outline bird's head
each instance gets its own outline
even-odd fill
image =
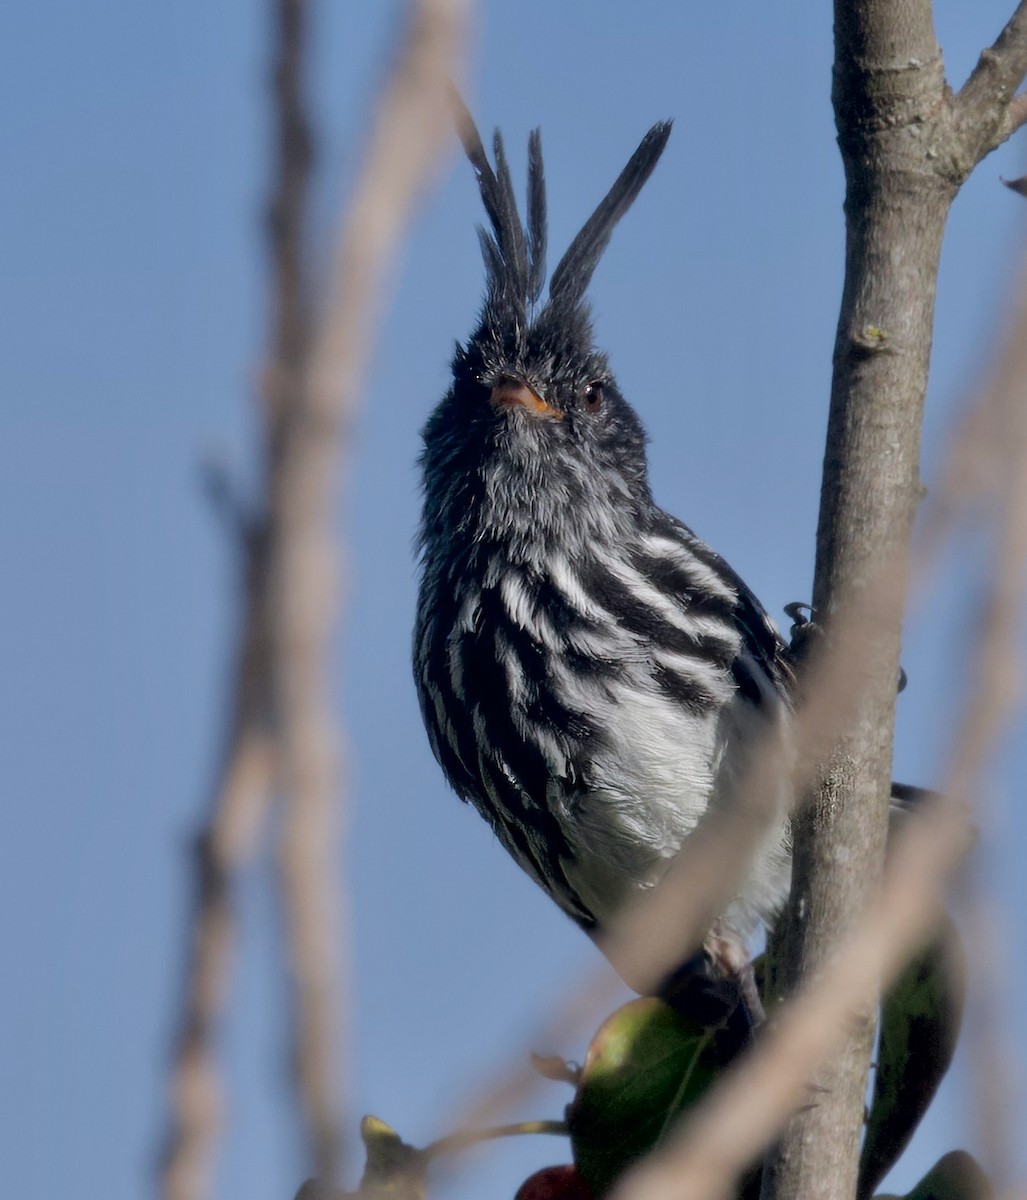
[[[470,114],[460,104],[457,121],[465,150],[474,168],[490,226],[478,230],[486,271],[486,293],[477,329],[453,356],[453,384],[426,424],[422,459],[425,481],[424,541],[452,534],[457,526],[477,536],[490,526],[505,535],[550,536],[563,529],[587,536],[597,520],[607,527],[622,513],[626,522],[650,502],[642,425],[620,393],[605,356],[595,345],[586,290],[614,228],[648,179],[669,139],[670,123],[659,123],[649,130],[610,190],[572,242],[551,275],[547,298],[542,300],[547,236],[545,188],[539,131],[529,137],[527,223],[521,222],[500,134],[495,132],[491,164]]]

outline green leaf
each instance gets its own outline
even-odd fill
[[[700,1099],[722,1069],[727,1056],[718,1046],[716,1032],[687,1019],[656,999],[637,999],[625,1005],[604,1022],[590,1045],[574,1101],[567,1112],[575,1163],[593,1195],[600,1198],[627,1167],[650,1150],[667,1131],[677,1116]]]
[[[945,1155],[905,1198],[881,1194],[874,1200],[993,1200],[994,1191],[987,1177],[970,1154],[964,1151],[954,1151]]]
[[[880,1037],[872,1101],[860,1165],[859,1198],[868,1198],[907,1146],[950,1064],[956,1044],[963,1011],[965,971],[959,937],[952,923],[947,921],[936,939],[909,964],[882,1001]]]

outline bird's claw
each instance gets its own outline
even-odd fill
[[[812,605],[804,602],[791,602],[783,606],[783,610],[792,622],[789,631],[789,643],[786,654],[791,665],[796,666],[808,656],[812,643],[825,637],[823,627],[813,619],[815,611]],[[897,693],[904,691],[908,682],[907,674],[900,664],[897,685]]]
[[[824,637],[823,627],[814,620],[814,610],[812,605],[802,602],[792,602],[784,605],[784,611],[792,622],[789,631],[789,643],[786,653],[787,657],[792,665],[797,665],[807,657],[813,644]]]
[[[721,973],[708,952],[702,951],[693,956],[668,976],[658,991],[659,997],[682,1015],[708,1028],[721,1030],[732,1053],[738,1053],[751,1043],[764,1019],[763,1007],[757,992],[751,964],[737,972]]]

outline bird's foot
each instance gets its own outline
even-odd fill
[[[659,990],[658,996],[683,1016],[705,1027],[719,1031],[730,1058],[739,1053],[752,1043],[764,1019],[764,1011],[757,989],[751,963],[747,961],[741,969],[724,972],[708,949],[693,956],[668,976]]]
[[[825,637],[824,629],[814,618],[815,611],[812,605],[802,602],[790,602],[784,606],[784,611],[792,622],[789,631],[789,644],[785,654],[791,666],[795,668],[808,658],[812,648]],[[907,685],[908,677],[900,663],[897,684],[897,692],[901,693]]]
[[[823,628],[814,620],[814,610],[812,606],[803,602],[792,602],[784,606],[784,612],[792,621],[789,631],[789,644],[786,654],[792,666],[796,666],[807,658],[812,647],[824,637]]]

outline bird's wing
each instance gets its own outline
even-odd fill
[[[690,553],[719,578],[735,595],[732,620],[741,636],[744,655],[759,667],[779,694],[788,700],[794,683],[794,674],[789,662],[786,643],[767,612],[751,590],[727,562],[706,545],[688,526],[662,512],[660,516],[667,524],[665,532],[684,543]],[[741,659],[736,664],[736,681],[743,692],[753,684],[745,678],[745,662]]]

